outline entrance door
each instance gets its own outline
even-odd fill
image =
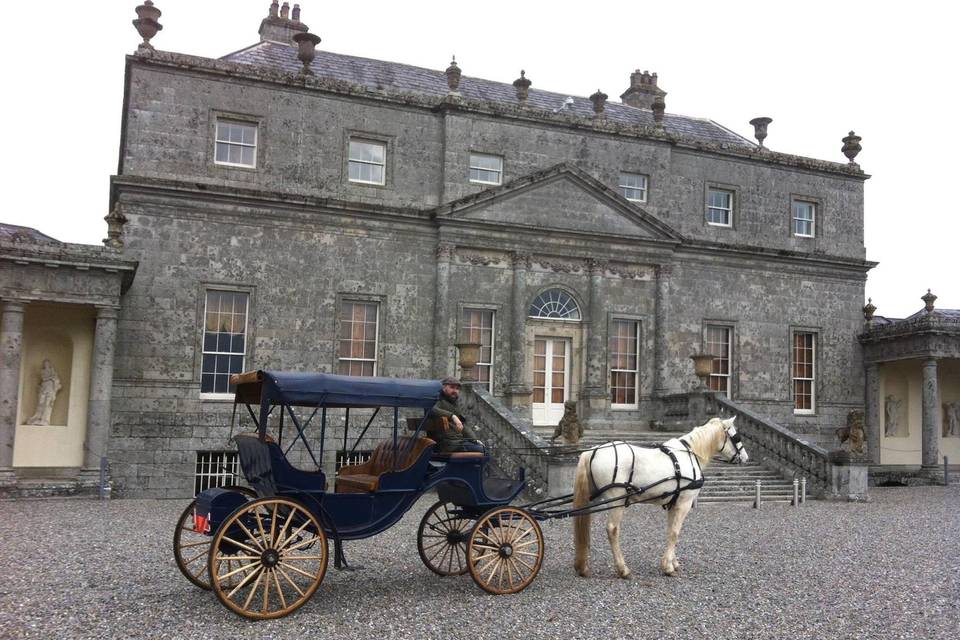
[[[571,342],[568,338],[557,338],[535,337],[533,370],[534,378],[533,391],[532,420],[535,425],[557,425],[564,412],[564,403],[569,397],[569,382]]]

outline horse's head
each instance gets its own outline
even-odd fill
[[[741,464],[749,461],[749,456],[745,449],[740,436],[737,432],[734,424],[735,416],[722,420],[716,419],[721,425],[724,435],[722,443],[718,450],[718,454],[726,461],[730,463]]]

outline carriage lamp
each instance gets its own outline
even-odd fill
[[[466,383],[476,382],[476,375],[475,368],[479,359],[481,344],[473,342],[465,342],[455,344],[459,352],[459,364],[462,374],[462,381]]]
[[[694,369],[695,375],[700,379],[700,389],[707,389],[706,380],[712,371],[715,355],[699,353],[701,354],[694,354],[690,356],[694,363]]]

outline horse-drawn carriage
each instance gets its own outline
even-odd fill
[[[618,442],[594,448],[580,456],[574,493],[509,507],[526,485],[523,468],[513,480],[486,473],[490,455],[483,451],[434,452],[435,441],[423,435],[441,388],[437,381],[258,371],[232,376],[236,390],[233,416],[242,404],[258,429],[235,436],[241,468],[250,487],[211,488],[201,492],[179,517],[174,534],[174,554],[179,569],[197,587],[213,590],[220,602],[241,616],[257,619],[282,617],[303,605],[319,587],[328,568],[328,539],[333,541],[336,568],[347,568],[342,542],[372,537],[397,523],[423,493],[435,488],[439,500],[429,508],[418,526],[418,554],[428,569],[442,576],[469,574],[482,589],[494,594],[516,593],[528,587],[539,572],[545,552],[539,520],[580,516],[575,531],[578,573],[587,575],[585,550],[589,543],[589,514],[611,510],[611,543],[620,576],[630,575],[619,549],[619,521],[626,506],[640,501],[661,504],[669,511],[670,539],[660,567],[666,574],[675,574],[678,565],[672,551],[682,522],[702,484],[702,466],[719,453],[733,462],[746,461],[746,453],[730,421],[713,420],[672,444],[643,447]],[[340,466],[331,484],[321,468],[328,426],[328,411],[343,411],[343,445],[346,450],[350,410],[359,408],[375,410],[354,444],[354,450],[383,409],[392,409],[391,437],[379,443],[365,463]],[[299,444],[316,466],[316,471],[302,471],[287,460],[292,447]],[[319,413],[319,450],[315,453],[305,433]],[[295,433],[285,446],[282,437],[287,418]],[[277,438],[267,432],[273,412]],[[401,410],[419,413],[401,421]]]

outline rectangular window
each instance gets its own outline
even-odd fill
[[[208,290],[206,293],[201,375],[201,393],[210,394],[228,394],[234,392],[234,388],[229,382],[230,375],[243,372],[245,356],[248,304],[249,293],[234,291]]]
[[[793,337],[793,367],[792,376],[793,380],[794,412],[812,414],[815,410],[815,360],[816,334],[809,332],[794,332]]]
[[[486,386],[488,390],[492,392],[492,387],[494,355],[494,310],[471,308],[463,308],[461,332],[461,341],[466,342],[478,343],[481,345],[479,358],[475,370],[477,380]]]
[[[732,331],[731,327],[716,325],[706,325],[705,352],[714,356],[713,367],[708,382],[708,388],[730,398],[731,362],[731,337]]]
[[[802,201],[793,201],[793,231],[794,235],[802,237],[815,237],[815,225],[816,207],[815,203]]]
[[[215,149],[215,164],[254,168],[256,164],[258,128],[255,124],[223,119],[217,119],[216,124]]]
[[[471,153],[469,160],[469,181],[473,183],[496,185],[500,185],[502,182],[503,158],[499,156]]]
[[[344,301],[341,308],[338,358],[339,358],[338,372],[343,375],[362,376],[375,376],[377,360],[378,304],[373,302],[364,302]]]
[[[637,397],[638,367],[639,359],[639,322],[631,320],[612,320],[609,338],[611,403],[613,407],[637,407]]]
[[[647,176],[640,174],[620,172],[619,186],[624,196],[628,200],[638,202],[646,202],[647,198],[647,185],[648,181]]]
[[[195,470],[195,495],[207,489],[237,484],[239,476],[239,460],[237,452],[227,451],[198,451],[196,455]]]
[[[349,181],[354,182],[378,185],[385,185],[386,147],[386,143],[351,139],[349,143]]]
[[[707,209],[707,221],[709,225],[724,226],[728,227],[732,226],[733,202],[734,196],[733,192],[725,190],[711,188],[708,190]]]

